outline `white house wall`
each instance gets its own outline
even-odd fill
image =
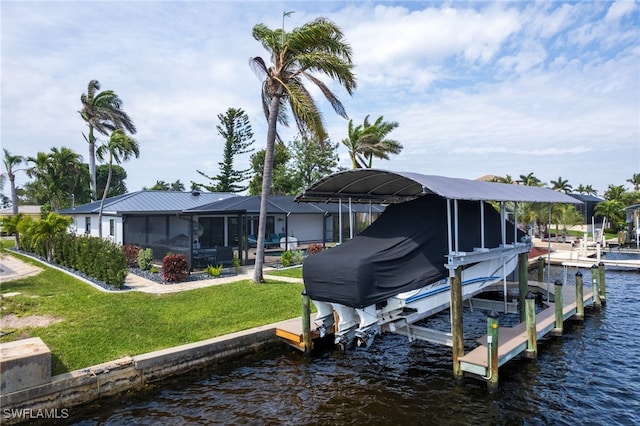
[[[296,238],[300,243],[317,242],[322,242],[323,236],[323,226],[324,216],[321,214],[303,214],[295,215],[291,214],[288,219],[288,235]]]

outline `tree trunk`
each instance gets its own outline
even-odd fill
[[[267,212],[267,203],[271,185],[275,144],[277,119],[279,110],[282,87],[280,87],[279,92],[271,100],[269,111],[267,141],[265,152],[260,209],[255,264],[253,279],[254,283],[264,283],[263,273],[265,244],[265,239]]]
[[[9,174],[10,186],[11,195],[12,207],[12,212],[13,216],[18,214],[18,201],[15,184],[15,176],[13,173]]]
[[[108,175],[100,205],[99,212],[98,223],[99,237],[102,238],[102,219],[104,202],[106,198],[110,184],[112,176],[112,154],[110,153],[109,165],[108,170]]]
[[[89,148],[89,169],[91,177],[90,187],[92,194],[92,200],[95,200],[97,197],[96,170],[95,157],[95,138],[92,126],[89,126],[89,134],[88,138]]]

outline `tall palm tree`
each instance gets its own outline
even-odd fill
[[[371,168],[373,158],[385,159],[389,160],[389,154],[399,154],[403,147],[398,141],[386,138],[389,133],[400,125],[396,122],[389,122],[383,121],[383,116],[380,116],[373,124],[369,122],[369,116],[367,115],[364,120],[364,124],[354,127],[352,120],[349,121],[348,128],[348,137],[341,142],[348,148],[353,168]]]
[[[634,173],[631,179],[627,179],[627,182],[631,183],[633,186],[634,191],[640,191],[640,173]]]
[[[360,152],[360,142],[363,136],[363,125],[358,125],[354,127],[352,118],[348,123],[347,134],[347,138],[343,139],[342,142],[348,150],[352,164],[353,169],[361,168],[365,168],[365,159],[361,157]]]
[[[114,91],[110,90],[105,90],[99,93],[100,87],[100,83],[96,80],[91,80],[88,85],[87,94],[83,93],[80,98],[82,106],[82,110],[78,111],[81,117],[87,124],[89,128],[88,137],[83,134],[89,145],[89,169],[91,177],[91,190],[96,198],[96,186],[95,151],[96,137],[93,130],[104,135],[108,135],[113,131],[117,129],[125,129],[132,134],[136,134],[136,129],[134,123],[128,115],[122,108],[122,101]]]
[[[262,78],[262,105],[268,124],[265,163],[262,185],[256,258],[253,282],[263,282],[263,262],[266,221],[267,199],[271,184],[274,149],[277,133],[277,124],[289,125],[285,106],[289,105],[298,129],[302,135],[313,135],[318,140],[326,140],[326,133],[319,109],[307,88],[303,85],[305,79],[317,86],[339,115],[348,118],[343,105],[327,86],[315,74],[322,74],[334,80],[344,87],[351,96],[356,87],[356,81],[353,73],[352,50],[339,27],[325,18],[318,18],[290,32],[284,31],[284,18],[292,13],[287,11],[283,15],[283,28],[273,30],[262,24],[255,25],[252,32],[253,37],[262,44],[269,54],[272,64],[268,65],[262,57],[257,56],[250,59],[250,63],[255,71]]]
[[[558,176],[558,180],[554,181],[555,180],[551,180],[552,189],[559,192],[563,192],[567,194],[571,193],[573,188],[571,187],[573,186],[568,183],[568,180],[565,180]]]
[[[543,186],[544,184],[536,177],[535,176],[533,172],[530,173],[526,175],[520,175],[520,179],[516,181],[517,183],[528,186]]]
[[[368,162],[366,167],[371,168],[373,158],[388,160],[390,154],[399,154],[403,147],[398,141],[392,139],[388,139],[387,135],[392,131],[399,126],[399,122],[391,122],[383,121],[383,116],[381,116],[371,125],[366,116],[364,122],[364,127],[365,137],[362,143],[362,153]]]
[[[96,154],[102,162],[107,154],[108,156],[108,172],[107,181],[102,196],[100,204],[98,222],[99,236],[102,237],[102,217],[104,202],[108,193],[111,181],[114,162],[118,164],[124,161],[128,161],[132,156],[139,157],[139,147],[137,141],[128,135],[122,129],[116,129],[111,134],[108,142],[98,147]]]
[[[13,155],[5,148],[3,148],[3,162],[7,175],[7,177],[10,183],[10,187],[12,207],[12,212],[15,216],[18,212],[18,202],[16,189],[15,184],[15,173],[21,169],[16,169],[14,168],[26,161],[25,157],[18,155]]]

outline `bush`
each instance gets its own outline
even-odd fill
[[[290,250],[282,253],[281,258],[281,262],[283,267],[287,267],[295,265],[302,263],[303,257],[302,251],[298,250]]]
[[[163,259],[162,275],[164,280],[168,282],[180,282],[185,281],[189,271],[189,267],[185,255],[181,254],[167,254]]]
[[[205,270],[208,275],[211,276],[215,277],[219,277],[223,268],[223,264],[220,264],[216,266],[210,265],[208,265]]]
[[[140,249],[137,257],[137,261],[138,267],[142,270],[148,270],[151,268],[153,260],[153,253],[151,248],[147,248],[145,249]]]
[[[307,252],[309,255],[320,253],[323,249],[322,245],[317,243],[315,244],[308,245]]]
[[[130,267],[137,267],[138,265],[138,255],[141,249],[141,247],[137,245],[124,245],[123,250],[127,259],[128,265]]]

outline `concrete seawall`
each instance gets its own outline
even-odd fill
[[[3,424],[15,424],[30,420],[40,415],[68,413],[72,407],[88,403],[97,399],[116,395],[173,376],[243,355],[254,353],[262,349],[280,344],[274,332],[279,323],[251,329],[203,341],[116,360],[52,377],[49,382],[0,395],[1,418]]]

